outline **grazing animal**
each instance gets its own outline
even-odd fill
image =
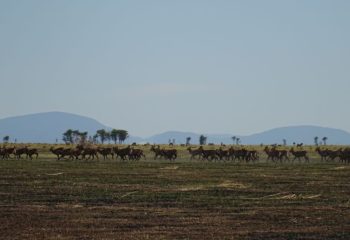
[[[215,161],[219,159],[219,157],[216,150],[208,149],[202,149],[202,157],[204,160],[208,160],[210,161],[215,160]]]
[[[267,160],[272,160],[274,162],[279,158],[279,154],[278,153],[275,149],[275,147],[272,147],[270,150],[267,145],[264,149],[264,151],[267,155]]]
[[[60,154],[61,155],[60,158],[62,158],[69,157],[67,158],[72,159],[74,158],[72,153],[73,149],[71,148],[63,148]]]
[[[273,162],[280,161],[282,164],[283,160],[288,160],[289,162],[288,151],[286,150],[277,150],[275,145],[270,149],[266,146],[264,149],[264,151],[267,155],[268,156],[267,160],[272,160]]]
[[[228,157],[227,158],[232,161],[235,159],[236,159],[235,149],[231,146],[228,150]]]
[[[17,159],[20,159],[22,155],[27,154],[28,150],[27,146],[23,146],[25,147],[18,148],[14,150],[14,153]]]
[[[217,151],[217,154],[220,160],[227,160],[229,155],[229,151],[227,150],[222,149],[222,147],[221,147],[215,151]]]
[[[50,150],[55,156],[56,154],[57,160],[58,160],[62,159],[66,157],[67,157],[70,159],[78,159],[79,157],[82,153],[83,149],[78,146],[79,147],[73,148],[65,148],[61,147],[55,148],[51,147]],[[84,155],[83,157],[85,157]]]
[[[350,148],[348,147],[346,148],[339,153],[339,157],[341,162],[344,163],[348,163],[349,165],[350,161]]]
[[[326,149],[327,150],[321,150],[320,147],[318,147],[314,150],[320,155],[321,159],[321,161],[327,161],[327,157],[328,158],[330,154],[330,150]]]
[[[161,150],[159,144],[156,148],[155,145],[152,145],[151,149],[149,150],[153,152],[154,152],[154,159],[156,160],[157,158],[162,156]]]
[[[27,149],[26,155],[28,155],[25,157],[29,158],[28,157],[32,160],[33,159],[33,155],[37,156],[36,157],[36,159],[38,159],[39,154],[37,149],[35,148],[31,148],[33,149]]]
[[[2,159],[5,159],[6,154],[5,149],[6,148],[1,148],[0,146],[0,155]]]
[[[94,158],[99,159],[98,155],[98,151],[97,148],[93,147],[86,147],[82,150],[81,154],[83,159],[85,159],[86,156],[88,156],[87,160],[91,159],[93,160],[96,159]]]
[[[328,160],[334,161],[335,159],[340,157],[342,150],[342,148],[341,148],[337,150],[330,150],[329,154],[328,155]]]
[[[78,146],[75,148],[70,149],[69,154],[69,158],[73,160],[73,159],[77,159],[75,160],[79,159],[79,157],[81,154],[83,150],[83,149]]]
[[[116,154],[116,158],[120,157],[123,161],[127,159],[125,158],[129,158],[130,159],[131,148],[132,147],[128,146],[125,148],[119,149],[118,147],[114,147],[113,149],[115,154]]]
[[[161,156],[168,160],[175,160],[177,157],[177,150],[175,149],[161,149]]]
[[[7,159],[11,158],[11,154],[14,154],[15,152],[15,147],[4,147],[2,150],[2,155],[3,159]]]
[[[175,149],[161,149],[159,145],[156,147],[153,145],[150,150],[154,152],[155,156],[154,155],[154,159],[160,158],[164,158],[170,160],[175,160],[177,157],[177,150]]]
[[[254,162],[258,160],[259,159],[258,152],[255,150],[248,150],[247,153],[246,161],[250,161]]]
[[[203,149],[201,145],[198,149],[193,149],[190,147],[187,148],[188,151],[191,156],[190,159],[192,160],[193,158],[194,160],[197,155],[199,159],[202,155],[202,151]]]
[[[240,148],[242,149],[238,149],[235,151],[236,159],[238,159],[240,161],[244,160],[247,161],[247,157],[248,151],[244,148]]]
[[[56,154],[57,160],[60,160],[61,156],[63,152],[63,147],[59,147],[57,148],[51,147],[50,150],[55,156]]]
[[[238,159],[236,160],[240,161],[242,160],[249,161],[252,156],[256,154],[254,153],[249,153],[249,151],[244,148],[239,149],[235,149],[232,147],[231,146],[228,150],[228,155],[227,159],[234,160]]]
[[[309,162],[309,157],[307,156],[307,152],[304,150],[294,151],[293,147],[292,149],[291,147],[290,153],[294,156],[293,163],[294,161],[294,160],[298,159],[300,163],[301,159],[303,159],[306,161],[304,162]]]
[[[278,157],[281,162],[284,160],[288,160],[289,162],[288,151],[286,150],[277,150],[279,155]]]
[[[104,160],[107,158],[108,158],[109,154],[112,158],[113,160],[114,156],[114,152],[112,148],[99,148],[97,149],[98,153],[99,153],[103,156]]]
[[[144,159],[146,159],[146,157],[143,151],[144,150],[138,149],[133,149],[132,147],[129,157],[132,160],[138,160],[136,161],[140,160],[143,156]]]

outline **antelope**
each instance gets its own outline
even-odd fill
[[[203,149],[201,145],[198,149],[193,149],[192,151],[191,147],[188,147],[187,149],[189,152],[191,156],[190,159],[193,159],[197,156],[200,158],[202,154],[202,151]]]
[[[115,154],[116,154],[116,158],[119,157],[123,160],[127,160],[126,159],[127,156],[130,160],[131,147],[130,146],[126,146],[128,147],[120,149],[118,147],[114,147],[113,149]]]
[[[306,161],[304,162],[309,162],[309,157],[308,159],[307,152],[304,150],[294,151],[293,147],[292,149],[291,147],[290,153],[294,156],[293,163],[294,161],[294,160],[298,159],[299,161],[300,162],[302,158]]]

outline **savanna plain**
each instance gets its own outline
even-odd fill
[[[269,160],[260,146],[249,146],[258,152],[259,160],[254,162],[223,160],[210,160],[191,159],[186,147],[172,146],[178,150],[177,160],[156,159],[148,146],[136,146],[144,151],[146,157],[139,160],[103,159],[86,160],[63,158],[59,160],[49,151],[50,145],[31,145],[39,149],[39,157],[31,160],[24,157],[17,159],[13,158],[0,160],[0,239],[350,239],[350,164],[337,161],[322,161],[311,146],[303,147],[308,151],[310,163],[295,161],[274,162]]]

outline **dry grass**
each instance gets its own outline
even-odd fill
[[[135,162],[122,162],[114,160],[82,162],[65,160],[57,162],[51,155],[44,155],[37,160],[0,160],[0,239],[350,239],[350,166],[333,163],[321,163],[314,161],[310,164],[267,164],[263,161],[258,164],[219,163],[195,161],[189,161],[185,156],[174,163],[160,160],[154,161],[148,156],[147,161]]]

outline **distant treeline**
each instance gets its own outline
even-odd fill
[[[68,129],[67,131],[63,133],[63,137],[62,140],[67,144],[79,144],[88,142],[93,143],[103,143],[112,141],[116,144],[117,143],[123,143],[129,136],[128,132],[127,130],[117,129],[112,129],[111,131],[107,131],[104,129],[97,130],[95,134],[91,136],[88,135],[88,132],[81,132],[77,130]]]

